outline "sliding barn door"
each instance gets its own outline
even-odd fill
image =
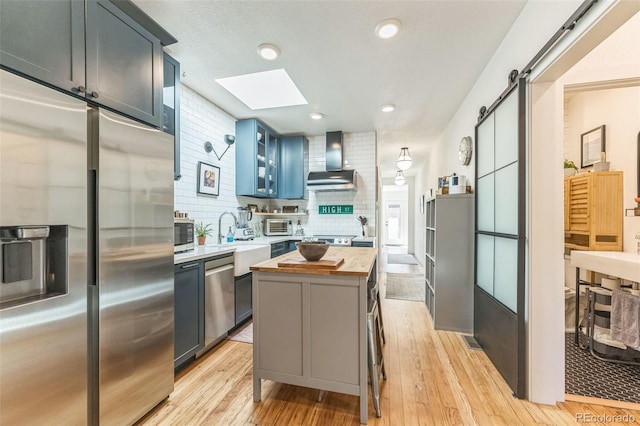
[[[525,380],[526,343],[525,336],[525,275],[526,191],[525,181],[526,155],[526,80],[520,79],[482,119],[476,126],[476,233],[475,237],[476,251],[474,297],[474,336],[514,392],[517,397],[524,398],[526,393]]]

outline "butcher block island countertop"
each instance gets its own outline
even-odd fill
[[[366,318],[368,307],[368,288],[374,285],[377,279],[376,268],[377,249],[365,247],[330,247],[324,258],[345,259],[336,269],[309,265],[290,267],[282,267],[277,264],[301,258],[298,252],[292,252],[252,266],[253,276],[253,361],[254,401],[261,401],[261,380],[270,380],[294,385],[360,396],[360,423],[367,424],[368,411]]]
[[[278,266],[278,263],[299,259],[305,260],[298,251],[294,251],[270,260],[250,266],[251,271],[273,272],[322,275],[355,276],[361,276],[365,277],[369,275],[372,265],[376,259],[377,253],[377,248],[359,247],[330,247],[328,251],[321,260],[330,258],[337,259],[343,258],[344,262],[335,269],[331,269],[324,267],[314,268],[314,262],[308,262],[308,266],[302,267],[284,267]]]

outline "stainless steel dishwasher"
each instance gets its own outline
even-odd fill
[[[223,256],[205,262],[205,302],[204,317],[205,335],[204,348],[195,355],[199,357],[221,340],[227,335],[228,330],[234,327],[235,323],[234,311],[235,307],[234,302],[235,297],[234,280],[234,257],[232,254]]]

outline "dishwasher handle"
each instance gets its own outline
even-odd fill
[[[234,268],[234,264],[228,264],[223,266],[206,270],[205,274],[205,278],[213,274],[222,272]]]

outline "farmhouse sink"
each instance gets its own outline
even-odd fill
[[[249,267],[254,264],[270,259],[271,251],[270,245],[244,244],[238,244],[236,247],[234,269],[234,276],[240,276],[250,272]]]

